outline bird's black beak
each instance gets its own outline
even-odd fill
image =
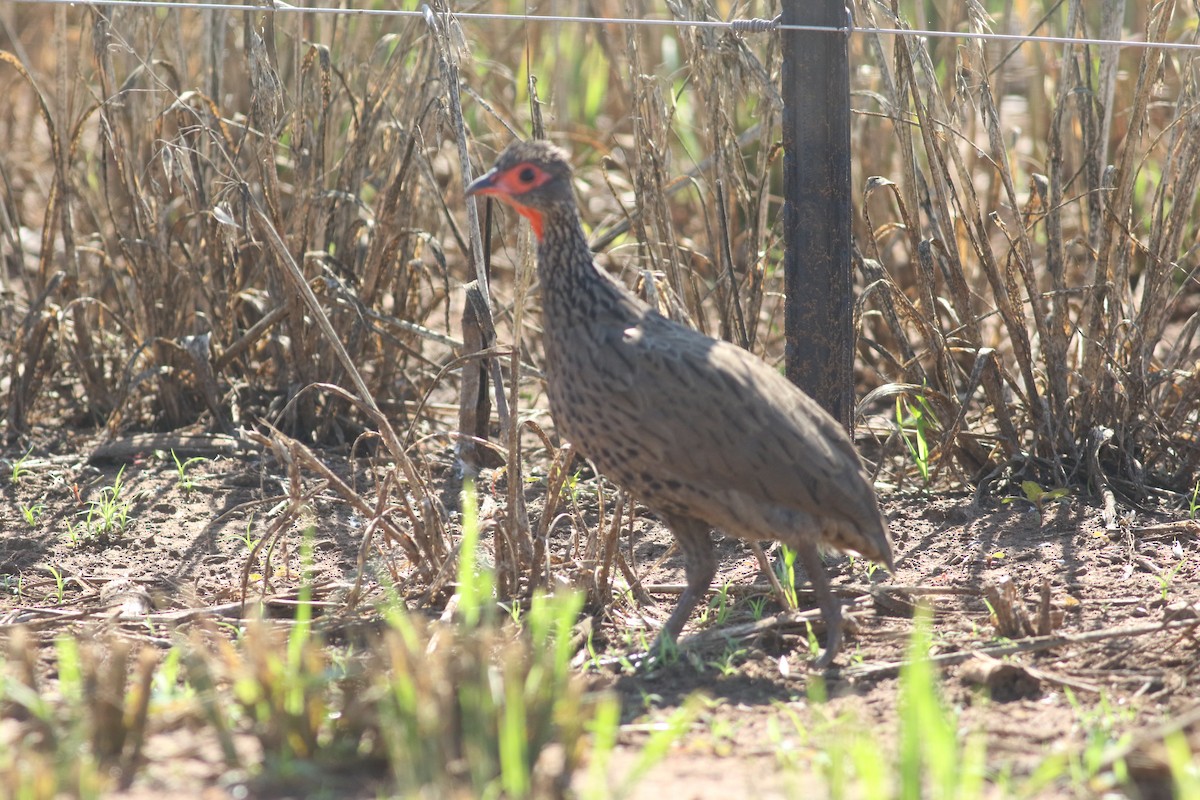
[[[495,181],[498,175],[497,169],[493,168],[472,182],[467,188],[465,192],[466,196],[497,194],[499,193],[495,185]]]

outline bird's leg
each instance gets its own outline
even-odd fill
[[[707,524],[689,517],[663,517],[671,530],[684,557],[687,582],[686,587],[651,649],[652,653],[658,653],[665,641],[675,642],[692,612],[710,586],[716,571],[716,560]]]
[[[799,560],[809,578],[825,620],[827,630],[825,651],[817,660],[814,665],[817,669],[825,669],[830,665],[840,649],[842,641],[842,619],[840,602],[832,592],[829,578],[816,545],[809,542],[802,542],[795,545]]]

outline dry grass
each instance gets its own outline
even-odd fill
[[[605,263],[665,312],[777,361],[783,356],[778,38],[689,28],[454,23],[432,32],[423,20],[13,5],[0,9],[5,109],[0,114],[0,230],[4,260],[0,314],[0,395],[8,443],[22,449],[49,425],[101,426],[107,433],[195,426],[247,434],[288,471],[288,510],[246,564],[246,571],[318,492],[332,491],[366,520],[362,557],[396,543],[405,557],[391,577],[437,605],[453,594],[459,525],[441,499],[449,449],[480,465],[500,455],[504,508],[489,520],[501,597],[524,597],[564,572],[601,608],[613,603],[612,577],[628,567],[617,547],[627,503],[599,481],[600,520],[587,524],[571,496],[577,469],[548,433],[529,235],[501,210],[484,238],[461,200],[464,152],[477,173],[510,138],[538,129],[573,148],[584,209]],[[1030,44],[1017,47],[857,34],[852,40],[860,412],[883,481],[902,487],[928,466],[932,479],[1012,493],[1024,482],[1091,489],[1115,512],[1115,499],[1184,506],[1200,468],[1200,303],[1194,213],[1200,155],[1192,52]],[[1197,19],[1171,0],[1131,10],[1112,27],[1080,0],[1046,10],[1018,2],[1001,24],[970,2],[944,20],[863,0],[854,9],[857,23],[1191,41]],[[773,4],[672,0],[668,12],[680,18],[773,16]],[[346,445],[373,456],[360,483],[343,482],[314,445]],[[575,528],[568,559],[550,563],[547,532]],[[635,16],[656,4],[595,2],[592,11]],[[488,304],[473,306],[463,295],[477,279]],[[521,4],[493,2],[479,8],[521,11]],[[916,465],[905,442],[927,445]]]
[[[1011,52],[967,41],[940,64],[915,40],[868,40],[880,57],[868,88],[875,112],[891,121],[895,140],[865,150],[863,171],[889,179],[867,182],[863,269],[873,282],[864,301],[864,351],[886,356],[875,367],[891,392],[923,393],[933,401],[939,419],[937,457],[954,457],[972,482],[1022,476],[1047,485],[1085,485],[1102,494],[1114,489],[1141,502],[1156,494],[1177,498],[1190,488],[1200,455],[1194,433],[1200,401],[1195,344],[1197,279],[1194,261],[1195,116],[1189,54],[1158,50],[1092,51],[1083,46],[1030,45]],[[1149,41],[1171,41],[1186,24],[1166,2],[1136,21]],[[1068,28],[1046,28],[1057,34],[1096,33],[1079,3],[1065,11]],[[966,21],[973,30],[989,29],[986,18]],[[868,8],[885,25],[897,21]],[[1122,80],[1103,80],[1114,69]]]
[[[203,423],[228,430],[267,418],[284,431],[318,443],[349,441],[378,425],[314,383],[353,386],[344,363],[292,285],[270,228],[299,267],[369,392],[413,442],[453,439],[455,426],[425,398],[450,398],[458,375],[473,377],[475,361],[457,361],[462,285],[483,272],[474,233],[458,211],[460,145],[482,164],[538,111],[552,136],[575,146],[591,221],[610,231],[607,261],[668,312],[777,360],[781,351],[778,197],[779,52],[774,38],[710,30],[458,23],[435,37],[422,21],[258,16],[241,19],[123,9],[81,12],[23,7],[9,9],[8,112],[3,120],[8,306],[3,368],[9,440],[20,440],[40,418],[104,424],[111,431]],[[1198,407],[1192,213],[1196,171],[1191,55],[1172,51],[934,42],[862,34],[853,39],[856,173],[863,389],[927,397],[937,416],[932,461],[978,483],[1009,469],[1047,484],[1114,487],[1131,497],[1185,490],[1200,458],[1191,429]],[[530,260],[505,237],[490,280],[496,331],[483,339],[510,367],[501,447],[513,457],[513,426],[539,392],[536,300],[526,273]],[[1100,22],[1076,2],[1037,26],[1039,13],[1013,14],[1006,30],[1098,34]],[[1158,41],[1180,39],[1189,23],[1171,2],[1130,19],[1130,31]],[[994,26],[978,8],[964,19],[915,21],[984,31]],[[904,24],[880,6],[863,3],[859,23]],[[707,3],[679,1],[669,7],[680,18],[711,16]],[[515,345],[534,369],[518,370],[507,354]],[[741,15],[768,13],[751,3]],[[447,93],[454,74],[463,92]]]

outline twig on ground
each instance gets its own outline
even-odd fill
[[[927,661],[936,665],[956,665],[979,654],[996,657],[1037,652],[1064,646],[1124,637],[1135,637],[1163,631],[1194,627],[1197,623],[1191,619],[1167,622],[1115,627],[1080,633],[1028,638],[1019,642],[948,653],[930,657]],[[840,671],[839,676],[846,679],[881,678],[896,674],[911,661],[907,659],[899,661],[850,667]]]

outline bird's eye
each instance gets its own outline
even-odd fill
[[[535,180],[536,174],[532,166],[526,166],[518,173],[518,177],[521,182],[527,184],[531,183]]]

